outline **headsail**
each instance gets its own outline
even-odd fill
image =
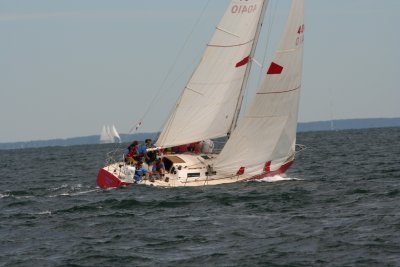
[[[121,142],[121,139],[114,125],[113,124],[110,131],[113,141],[116,141]]]
[[[251,57],[253,45],[257,43],[256,36],[258,25],[268,0],[250,0],[244,1],[232,0],[208,45],[201,61],[184,90],[173,112],[165,125],[157,142],[159,146],[166,147],[189,143],[196,141],[225,136],[230,129],[242,86]]]
[[[301,79],[303,55],[304,27],[304,0],[293,0],[288,19],[283,36],[262,84],[246,113],[233,133],[215,163],[214,168],[220,172],[235,173],[240,169],[247,173],[256,174],[261,172],[266,168],[279,168],[290,157],[294,154],[295,146],[299,98]]]

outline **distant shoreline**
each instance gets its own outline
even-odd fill
[[[329,121],[302,122],[298,124],[298,132],[317,131],[342,130],[353,129],[383,128],[388,127],[400,127],[400,118],[368,118],[366,119],[345,119]]]
[[[400,127],[400,118],[369,118],[367,119],[348,119],[328,121],[304,122],[298,123],[298,132],[325,131],[335,130],[337,131],[341,130],[358,129],[378,128],[395,127]],[[91,135],[93,136],[78,137],[62,139],[41,140],[16,142],[0,143],[0,150],[31,148],[58,146],[88,145],[93,144],[99,144],[99,135]],[[157,133],[140,133],[136,134],[120,134],[122,142],[129,142],[134,139],[139,140],[143,140],[147,138],[156,138]]]

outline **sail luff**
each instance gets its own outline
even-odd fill
[[[249,61],[248,65],[246,69],[245,76],[240,90],[240,94],[237,103],[231,126],[227,135],[230,136],[231,132],[236,128],[240,113],[243,101],[244,95],[248,82],[250,74],[253,61],[253,58],[256,50],[264,19],[269,0],[267,0],[263,2],[263,4],[261,14],[258,21],[257,28],[250,55],[249,57]]]

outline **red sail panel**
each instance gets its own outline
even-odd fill
[[[283,70],[283,67],[273,62],[272,62],[267,72],[267,74],[281,74]]]
[[[250,60],[250,56],[245,57],[243,60],[242,60],[237,63],[235,67],[238,68],[247,64],[248,64],[249,60]]]
[[[245,167],[239,167],[241,168],[237,171],[236,175],[243,175],[245,171]]]
[[[271,168],[271,163],[273,162],[270,161],[266,162],[266,163],[264,167],[264,172],[270,172],[271,171],[270,166]]]

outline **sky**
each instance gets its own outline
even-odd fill
[[[229,1],[225,0],[45,0],[0,0],[0,142],[10,142],[74,137],[99,134],[103,125],[115,125],[120,133],[127,133],[143,118],[141,131],[159,131],[200,58]],[[305,0],[305,44],[299,122],[357,118],[383,118],[400,117],[400,33],[400,0]],[[290,0],[271,0],[255,59],[266,67],[277,44],[290,6]],[[244,108],[251,98],[263,69],[254,65]],[[264,57],[265,46],[270,48]]]

